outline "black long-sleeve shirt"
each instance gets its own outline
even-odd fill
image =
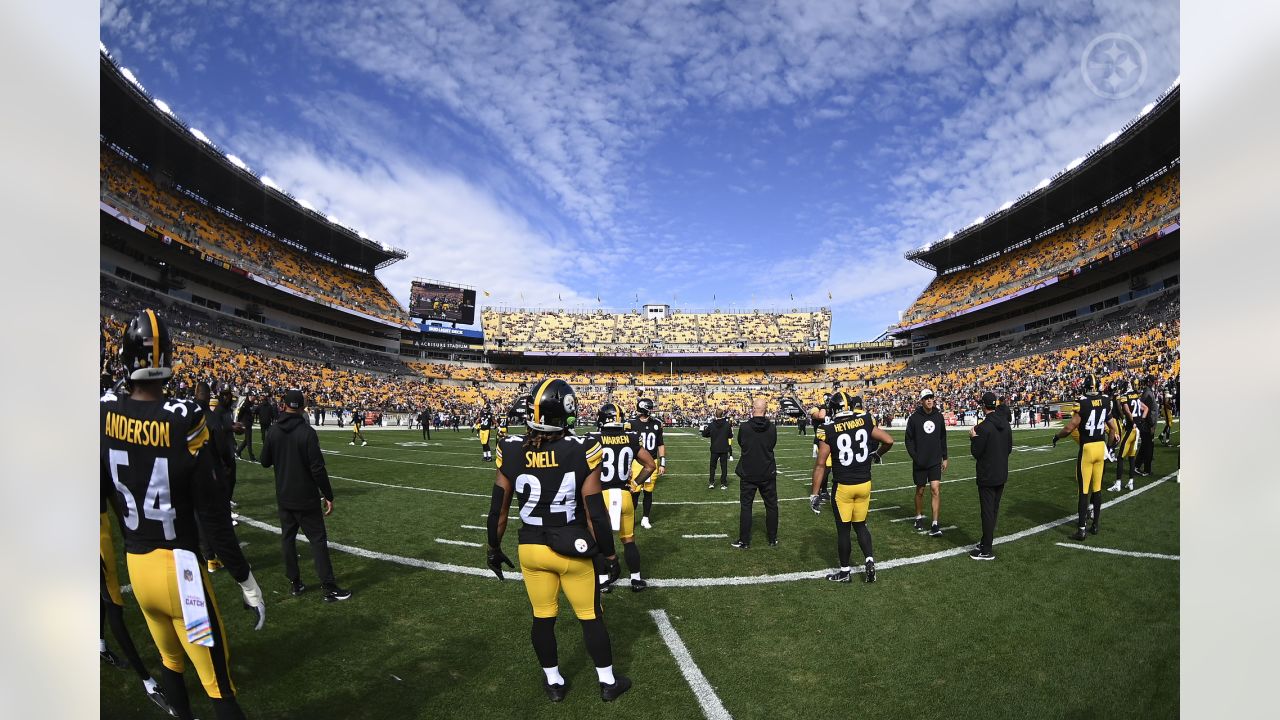
[[[971,437],[971,453],[976,461],[976,483],[981,486],[997,486],[1005,484],[1008,479],[1008,459],[1013,447],[1011,427],[1001,412],[989,412],[984,419],[974,429],[976,434]]]
[[[740,477],[755,480],[773,479],[776,475],[776,463],[774,451],[777,439],[776,425],[766,417],[753,417],[738,427],[738,441],[740,457],[734,472]]]
[[[319,446],[317,433],[299,413],[285,413],[283,418],[271,426],[267,433],[259,458],[262,467],[274,468],[278,506],[282,509],[299,510],[308,510],[316,507],[318,494],[331,501],[334,496],[324,459]]]
[[[716,418],[711,421],[702,433],[703,437],[710,439],[710,452],[715,453],[727,453],[732,452],[733,425],[727,418]]]
[[[915,468],[928,468],[939,464],[948,457],[945,420],[941,411],[936,409],[931,413],[927,413],[919,406],[908,418],[905,434],[905,444],[908,455],[912,458]]]

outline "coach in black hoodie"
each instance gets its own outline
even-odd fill
[[[775,451],[777,436],[776,425],[766,416],[768,399],[760,397],[754,400],[751,419],[738,428],[738,443],[741,456],[734,472],[741,478],[740,489],[740,530],[738,540],[730,545],[740,549],[747,549],[750,545],[752,529],[752,510],[755,494],[759,490],[766,509],[766,529],[770,546],[777,546],[778,514]]]
[[[702,432],[703,438],[710,438],[710,460],[708,489],[713,489],[715,485],[715,471],[718,462],[720,469],[721,489],[727,489],[727,463],[731,460],[733,425],[725,416],[727,411],[723,407],[717,409],[715,417]]]
[[[333,493],[316,431],[307,422],[303,414],[304,398],[302,391],[294,389],[284,393],[285,413],[267,432],[260,455],[262,467],[274,468],[278,509],[282,528],[282,545],[286,576],[290,581],[293,595],[300,595],[307,587],[301,583],[297,558],[296,537],[300,528],[311,545],[314,564],[323,588],[323,598],[327,603],[348,599],[352,593],[337,586],[329,556],[324,518],[333,512]]]
[[[998,399],[993,392],[985,392],[980,400],[985,413],[983,421],[970,429],[971,452],[976,461],[976,478],[981,506],[982,540],[969,556],[976,560],[994,560],[993,539],[1001,497],[1008,478],[1008,459],[1012,451],[1012,432],[1004,413],[997,411]]]

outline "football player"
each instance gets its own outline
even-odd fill
[[[1173,417],[1173,402],[1172,381],[1164,385],[1158,396],[1158,401],[1164,426],[1160,436],[1162,445],[1169,446],[1171,443],[1171,437]]]
[[[358,408],[352,410],[351,424],[352,430],[352,438],[348,445],[355,446],[358,439],[362,447],[368,444],[364,437],[361,429],[365,420],[364,411]]]
[[[487,522],[488,545],[486,564],[502,580],[502,565],[515,566],[500,548],[513,492],[517,498],[522,525],[519,531],[518,555],[525,586],[533,611],[532,646],[545,675],[543,687],[551,702],[563,701],[568,685],[559,670],[555,628],[560,590],[564,592],[582,626],[585,645],[595,667],[603,701],[612,701],[631,688],[631,679],[614,671],[610,640],[604,621],[592,557],[597,553],[606,557],[607,571],[604,584],[612,584],[620,574],[608,513],[601,492],[602,443],[569,434],[577,419],[577,399],[571,387],[561,379],[546,379],[538,384],[531,401],[527,436],[511,436],[497,445],[495,482]]]
[[[641,486],[643,491],[641,527],[648,529],[652,528],[651,519],[652,497],[656,478],[666,473],[666,455],[663,437],[663,423],[658,419],[651,416],[655,404],[652,399],[642,398],[637,401],[637,417],[626,423],[625,430],[637,433],[642,445],[658,461],[658,471],[648,477]]]
[[[1068,424],[1053,436],[1052,443],[1055,447],[1058,440],[1078,431],[1079,447],[1076,469],[1076,477],[1078,490],[1078,532],[1070,538],[1082,541],[1087,538],[1086,525],[1091,503],[1092,507],[1092,521],[1088,526],[1088,533],[1098,534],[1101,506],[1101,486],[1104,469],[1106,437],[1115,431],[1107,422],[1112,406],[1111,398],[1099,391],[1096,377],[1092,374],[1087,374],[1080,385],[1084,393],[1079,399],[1077,408]]]
[[[142,681],[147,697],[167,714],[174,715],[160,687],[143,662],[133,641],[124,620],[124,602],[118,575],[118,569],[108,516],[108,507],[104,496],[100,502],[100,636],[99,641],[100,657],[105,663],[123,670],[133,669]],[[126,658],[118,657],[106,646],[104,624],[109,624],[113,634]],[[119,395],[127,394],[127,387],[123,392],[108,390],[101,401],[115,401]]]
[[[1159,413],[1158,401],[1156,395],[1156,379],[1154,375],[1148,374],[1143,381],[1142,391],[1139,395],[1136,423],[1139,433],[1139,446],[1135,463],[1135,472],[1143,477],[1148,476],[1153,473],[1152,465],[1154,450],[1154,431]]]
[[[823,429],[826,418],[826,409],[822,407],[813,407],[808,410],[814,429],[812,458],[817,459],[819,447],[823,439]],[[826,502],[830,500],[829,489],[829,482],[831,475],[831,458],[828,454],[825,465],[825,471],[818,494],[821,502]],[[824,405],[830,398],[829,393],[824,400]]]
[[[1117,438],[1114,454],[1116,458],[1115,483],[1107,489],[1111,492],[1122,491],[1121,478],[1126,462],[1128,469],[1128,489],[1132,490],[1134,486],[1134,459],[1137,455],[1139,436],[1136,427],[1136,416],[1139,394],[1129,392],[1128,381],[1119,378],[1113,385],[1112,408],[1110,412],[1111,430]]]
[[[122,528],[127,565],[134,593],[162,659],[161,681],[170,705],[180,719],[193,717],[182,675],[187,657],[193,663],[218,719],[243,718],[230,675],[229,651],[223,620],[198,550],[197,516],[215,551],[240,585],[246,605],[257,611],[257,630],[265,623],[265,605],[261,591],[241,550],[233,528],[225,486],[215,478],[204,411],[194,401],[165,399],[164,386],[172,376],[172,349],[168,329],[154,311],[148,308],[131,320],[120,343],[120,359],[129,375],[132,396],[100,403],[100,495],[113,505]]]
[[[586,439],[598,441],[602,445],[601,473],[600,482],[612,529],[618,533],[623,546],[623,553],[630,575],[630,584],[634,592],[643,591],[648,585],[641,577],[640,554],[635,542],[633,495],[651,474],[656,473],[656,463],[647,450],[641,446],[638,434],[624,429],[624,420],[621,408],[610,401],[602,405],[597,414],[598,432],[588,434]],[[633,461],[638,461],[641,467],[639,474],[632,478]],[[610,589],[606,584],[601,591],[607,593]]]
[[[827,581],[851,583],[851,530],[856,534],[864,559],[864,582],[871,583],[876,581],[871,534],[866,525],[871,489],[871,465],[881,463],[883,457],[893,446],[894,440],[886,431],[876,426],[871,414],[862,408],[862,399],[837,389],[827,401],[827,417],[821,428],[821,441],[813,469],[810,502],[814,513],[821,513],[820,486],[826,474],[826,464],[832,457],[831,473],[835,483],[834,499],[832,506],[836,524],[840,570],[826,576]],[[878,449],[871,450],[871,441],[879,441]]]
[[[478,423],[479,433],[479,440],[482,447],[482,460],[487,461],[493,460],[493,456],[490,449],[490,435],[495,425],[492,411],[486,404],[482,410]]]

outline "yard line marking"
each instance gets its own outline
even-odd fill
[[[895,523],[900,522],[912,520],[917,518],[914,516],[908,516],[906,517],[898,518],[890,520],[891,523]]]
[[[483,526],[466,525],[460,525],[461,528],[466,529],[483,530],[487,530],[487,527]]]
[[[451,468],[469,470],[490,470],[492,467],[482,466],[475,466],[453,465],[413,461],[379,457],[364,455],[354,455],[349,453],[329,450],[322,450],[323,453],[335,455],[347,458],[354,458],[386,462],[433,467]]]
[[[490,578],[494,577],[492,571],[483,568],[434,562],[373,551],[330,541],[328,546],[339,551],[369,559],[381,560],[417,568]],[[277,535],[281,534],[281,528],[242,515],[243,522],[251,526]],[[522,573],[509,571],[504,572],[504,577],[522,580]],[[301,542],[309,542],[303,535],[298,535]]]
[[[452,540],[440,538],[435,538],[435,542],[443,544],[456,545],[470,547],[482,547],[482,545],[478,543]]]
[[[376,486],[417,491],[473,497],[486,498],[490,498],[491,495],[442,490],[433,488],[428,488],[400,485],[363,480],[342,476],[334,475],[330,475],[330,479],[337,479]]]
[[[694,661],[687,648],[673,626],[664,610],[650,610],[650,614],[656,623],[661,636],[677,663],[681,672],[694,694],[707,720],[733,720],[703,673]]]
[[[1154,553],[1126,551],[1116,549],[1058,542],[1056,545],[1063,547],[1084,550],[1101,553],[1118,555],[1130,557],[1159,559],[1179,561],[1181,556]]]
[[[869,509],[868,512],[873,512],[885,510],[900,509],[900,506],[888,506],[890,507],[877,508]]]
[[[682,538],[690,539],[713,538],[727,538],[728,534],[683,534]]]

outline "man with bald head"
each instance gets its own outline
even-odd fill
[[[738,427],[738,442],[740,457],[735,472],[740,478],[740,530],[738,540],[731,544],[735,549],[749,549],[751,540],[753,504],[756,492],[760,492],[766,511],[766,529],[770,547],[778,545],[778,501],[777,494],[775,450],[777,438],[777,426],[767,417],[768,401],[762,396],[754,399],[751,418]]]
[[[720,467],[720,482],[722,490],[726,490],[728,486],[727,479],[727,470],[728,462],[732,459],[733,425],[726,417],[727,409],[720,406],[715,413],[715,418],[702,430],[702,437],[710,439],[710,460],[708,489],[715,489],[715,471],[718,463]]]

